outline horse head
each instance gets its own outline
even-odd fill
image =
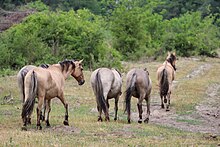
[[[82,62],[84,60],[79,60],[81,61],[73,61],[73,62],[75,66],[75,67],[71,75],[77,80],[79,85],[83,85],[85,82],[83,73],[83,69]]]
[[[167,59],[167,63],[168,62],[171,64],[175,71],[176,71],[176,66],[175,66],[177,58],[176,59],[176,55],[174,51],[173,53],[168,52],[168,55],[166,61]]]

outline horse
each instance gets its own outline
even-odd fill
[[[96,95],[97,108],[99,113],[98,117],[98,121],[102,121],[102,116],[101,118],[102,111],[104,112],[106,121],[110,121],[109,116],[109,104],[108,100],[112,98],[115,98],[115,115],[114,119],[115,121],[117,120],[118,102],[119,98],[122,93],[121,91],[122,83],[122,76],[120,72],[118,70],[114,69],[102,68],[97,68],[91,75],[90,81],[95,97]]]
[[[17,79],[18,87],[20,91],[21,98],[22,104],[23,104],[25,100],[24,87],[24,80],[27,73],[31,70],[37,67],[38,66],[31,65],[27,65],[25,66],[19,70],[18,74],[17,75]],[[44,68],[48,68],[50,66],[47,64],[41,64],[40,67]],[[43,113],[44,115],[41,115],[41,119],[44,120],[45,112],[45,109],[46,105],[44,105],[44,113]],[[27,123],[30,124],[31,124],[31,118],[28,118],[28,119]]]
[[[131,123],[130,116],[131,110],[131,98],[132,96],[138,98],[138,102],[137,105],[139,113],[139,118],[138,123],[142,123],[142,115],[143,111],[142,108],[142,104],[143,100],[145,100],[147,104],[147,115],[145,120],[143,121],[148,124],[150,112],[150,96],[152,87],[152,83],[150,78],[149,75],[149,71],[148,73],[147,69],[139,69],[133,68],[135,69],[131,69],[127,74],[126,79],[125,104],[126,104],[125,111],[127,111],[127,117],[128,123]]]
[[[166,111],[169,111],[170,101],[171,91],[172,83],[175,77],[176,66],[175,65],[177,59],[176,56],[175,52],[172,53],[168,52],[168,55],[165,61],[162,65],[158,67],[157,72],[157,79],[158,83],[157,83],[159,87],[159,91],[161,99],[161,108],[164,109],[164,102],[166,105]]]
[[[24,82],[25,100],[24,104],[23,105],[21,116],[22,116],[23,123],[22,130],[27,130],[26,126],[27,124],[27,118],[31,116],[32,113],[34,108],[35,98],[38,97],[38,105],[36,109],[37,111],[37,129],[41,130],[42,128],[40,121],[40,114],[44,100],[47,102],[46,107],[47,114],[45,122],[47,127],[51,126],[50,125],[49,120],[49,114],[51,110],[50,104],[52,99],[56,97],[60,99],[64,106],[66,111],[65,112],[65,118],[63,124],[65,125],[69,125],[68,120],[68,104],[65,99],[64,96],[64,85],[65,81],[70,75],[75,78],[78,82],[79,85],[83,85],[85,81],[83,73],[82,60],[78,61],[70,60],[64,60],[64,61],[51,65],[46,69],[39,67],[37,67],[31,70],[26,74]]]
[[[21,96],[21,100],[23,104],[25,99],[24,89],[23,91],[24,87],[24,79],[27,73],[31,70],[37,67],[38,66],[31,65],[27,65],[25,66],[19,70],[19,71],[17,75],[17,81]],[[41,64],[40,67],[44,68],[48,68],[50,66],[47,64]]]

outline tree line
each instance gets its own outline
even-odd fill
[[[1,0],[0,4],[4,10],[36,10],[33,14],[24,19],[22,23],[14,26],[0,34],[0,68],[19,68],[27,64],[53,63],[66,58],[84,59],[87,68],[95,68],[101,66],[114,67],[121,68],[121,60],[138,60],[141,58],[149,58],[156,59],[171,50],[176,51],[178,56],[187,56],[201,55],[214,57],[216,54],[216,49],[219,48],[220,29],[219,8],[220,2],[213,0],[188,1],[184,0],[177,0],[173,1],[167,0],[134,0],[75,0],[62,1],[54,0],[44,0],[40,1],[22,0]]]

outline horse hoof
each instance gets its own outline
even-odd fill
[[[69,126],[69,124],[67,120],[66,120],[62,123],[66,126]]]
[[[103,121],[101,117],[100,118],[99,116],[98,121],[102,121],[101,122]]]
[[[161,105],[161,108],[164,109],[165,108],[164,105]]]
[[[166,111],[170,111],[169,107],[168,109],[167,107]]]
[[[50,123],[49,126],[47,123],[46,127],[49,128],[51,127]]]
[[[164,99],[164,103],[167,103],[167,99]]]
[[[108,116],[106,119],[105,117],[105,121],[110,122],[110,120]]]
[[[40,117],[40,120],[45,121],[45,118],[42,114]]]
[[[38,131],[39,130],[42,130],[42,126],[37,126]]]
[[[141,124],[142,122],[142,120],[138,120],[138,123]]]
[[[148,123],[149,122],[149,118],[146,118],[144,121],[144,123]]]
[[[116,119],[118,118],[114,118],[114,121],[118,120]]]
[[[132,123],[130,122],[132,121],[128,120],[128,124]]]
[[[27,131],[27,130],[26,126],[22,126],[21,130],[23,131]]]
[[[46,127],[50,127],[50,124],[48,120],[46,120]]]
[[[27,125],[31,125],[31,118],[27,118]]]

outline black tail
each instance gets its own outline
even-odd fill
[[[126,110],[128,114],[130,114],[131,104],[131,100],[132,92],[134,91],[135,87],[136,78],[137,76],[135,72],[132,76],[131,80],[126,90],[125,103],[126,103],[125,112]]]
[[[166,69],[162,69],[164,70],[162,71],[160,77],[161,75],[160,86],[160,93],[162,96],[166,96],[168,92],[169,88],[168,74]]]
[[[35,102],[35,99],[37,91],[37,78],[35,73],[33,70],[33,73],[31,75],[31,82],[29,83],[32,83],[28,86],[30,86],[29,95],[27,99],[23,105],[22,114],[21,114],[23,119],[32,114]]]
[[[99,71],[98,71],[96,75],[96,81],[97,81],[95,89],[96,89],[96,97],[98,104],[100,107],[100,109],[104,111],[105,114],[107,111],[106,101],[103,93],[103,87],[100,76]]]

